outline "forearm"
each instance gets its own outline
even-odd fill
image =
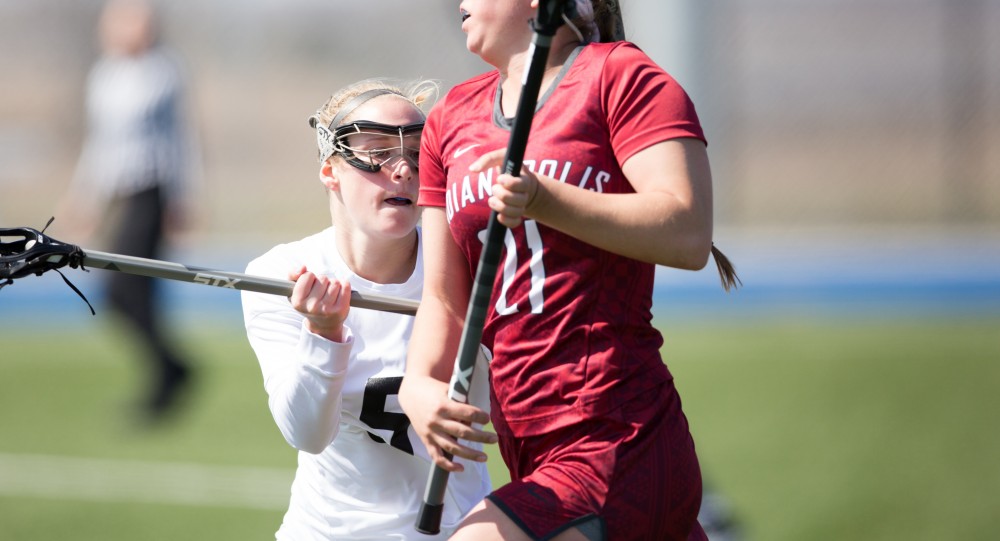
[[[336,436],[340,420],[341,394],[354,340],[349,337],[342,343],[331,342],[304,330],[304,318],[289,307],[287,299],[266,294],[243,292],[243,298],[247,336],[260,364],[269,407],[276,424],[288,443],[297,449],[315,453],[321,452]]]
[[[488,395],[488,365],[482,351],[477,361],[477,368],[481,373],[474,376],[468,404],[448,398],[449,383],[455,364],[455,356],[460,336],[462,318],[456,317],[457,312],[446,303],[429,301],[426,294],[418,312],[408,354],[406,374],[399,392],[400,404],[410,420],[413,428],[426,447],[430,456],[436,465],[456,473],[465,468],[455,460],[459,458],[483,462],[488,458],[478,446],[468,442],[493,443],[497,441],[496,435],[482,430],[482,426],[489,422]]]
[[[427,208],[423,215],[424,266],[425,272],[424,288],[420,305],[416,315],[408,351],[406,374],[416,377],[427,376],[446,382],[450,379],[468,306],[472,280],[469,275],[467,261],[452,239],[443,209]]]
[[[279,359],[275,353],[259,353],[262,367],[268,365],[265,381],[269,407],[276,424],[288,443],[294,448],[315,454],[323,451],[335,438],[339,429],[341,413],[341,397],[345,379],[351,342],[340,344],[304,332],[302,340],[294,351],[288,351]],[[263,358],[268,355],[273,356],[268,361]]]
[[[602,249],[641,261],[685,269],[700,269],[705,265],[711,250],[712,228],[712,201],[711,174],[704,143],[696,139],[673,139],[656,144],[633,155],[621,167],[632,193],[605,193],[583,189],[525,170],[517,177],[502,174],[493,188],[489,207],[499,213],[501,223],[518,228],[522,219],[532,219]],[[482,156],[469,168],[475,172],[496,166],[502,154],[495,150]]]
[[[539,189],[532,204],[531,217],[537,221],[599,248],[634,259],[672,267],[697,270],[705,266],[711,246],[712,230],[710,212],[697,208],[666,191],[624,194],[603,194],[577,188],[543,176],[539,181]]]
[[[443,382],[449,381],[452,373],[454,360],[457,352],[465,314],[463,309],[450,304],[440,297],[425,295],[415,318],[413,331],[408,348],[406,375],[417,377],[428,376]]]

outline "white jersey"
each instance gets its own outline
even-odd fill
[[[260,362],[271,413],[287,442],[298,450],[298,468],[292,485],[289,509],[275,538],[279,540],[358,540],[447,539],[464,515],[492,489],[485,465],[464,461],[465,472],[450,474],[440,536],[428,536],[417,533],[414,526],[432,462],[399,405],[397,395],[404,371],[407,348],[414,317],[352,307],[345,323],[345,343],[335,343],[305,330],[304,317],[291,307],[288,297],[242,292],[244,315],[249,341]],[[333,227],[299,241],[280,245],[248,264],[247,274],[283,279],[304,265],[313,273],[349,280],[352,290],[417,300],[422,296],[422,246],[413,275],[403,284],[377,284],[353,274],[337,251]],[[481,356],[472,402],[488,411],[486,361]]]

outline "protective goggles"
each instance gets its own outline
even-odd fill
[[[317,135],[320,151],[320,157],[322,162],[333,155],[338,155],[344,158],[347,163],[361,170],[372,172],[379,172],[382,166],[398,158],[408,160],[412,167],[418,168],[420,137],[425,122],[420,122],[407,125],[391,125],[368,121],[357,121],[335,127],[333,131],[321,125],[317,125]]]

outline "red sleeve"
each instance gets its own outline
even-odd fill
[[[422,132],[419,162],[419,170],[420,186],[417,205],[433,207],[445,207],[446,182],[447,177],[441,154],[440,129],[443,107],[445,100],[440,101],[434,106],[429,114]]]
[[[613,149],[620,163],[624,163],[634,154],[659,142],[677,138],[694,138],[707,142],[692,102],[681,86],[667,73],[634,45],[623,42],[607,56],[602,74],[601,89],[604,100]]]

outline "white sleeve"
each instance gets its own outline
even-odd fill
[[[287,442],[294,448],[314,454],[322,452],[337,435],[341,412],[341,396],[354,338],[350,329],[345,327],[345,341],[341,343],[333,342],[310,332],[304,327],[304,317],[292,308],[286,297],[243,291],[242,296],[245,324],[249,342],[256,354],[262,371],[265,389],[269,397],[269,408],[278,427]],[[248,274],[265,275],[252,265],[247,270]]]

